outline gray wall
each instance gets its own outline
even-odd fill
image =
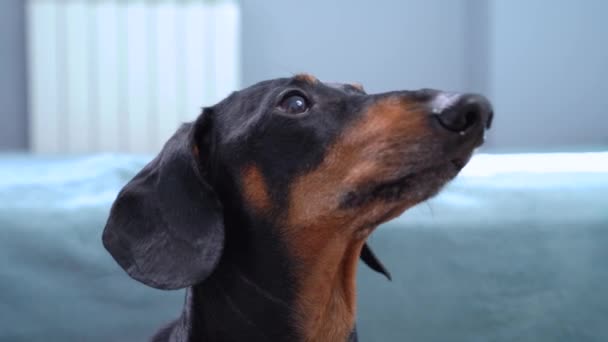
[[[323,80],[346,81],[360,81],[370,92],[419,87],[431,87],[458,89],[469,87],[470,75],[468,75],[467,61],[472,57],[467,49],[466,32],[471,19],[467,12],[467,0],[446,1],[442,0],[408,1],[399,0],[371,2],[366,0],[311,0],[304,2],[292,0],[267,0],[263,1],[241,1],[243,8],[243,80],[245,85],[271,77],[284,76],[303,71],[311,72]]]
[[[608,145],[608,23],[605,19],[608,8],[608,0],[508,0],[387,0],[374,2],[365,0],[309,1],[283,0],[247,1],[242,1],[242,65],[244,86],[266,79],[307,71],[325,80],[362,82],[369,92],[427,87],[481,92],[488,95],[495,104],[497,116],[487,147],[493,150],[540,150],[576,149]],[[25,49],[23,0],[0,0],[0,150],[24,148],[27,144]]]
[[[24,5],[25,1],[19,0],[0,0],[0,150],[24,150],[27,146],[27,128],[26,71]]]
[[[326,80],[360,81],[370,91],[432,87],[450,90],[473,90],[488,95],[496,106],[497,117],[486,148],[497,151],[516,151],[573,150],[608,145],[608,1],[600,0],[508,0],[433,0],[337,1],[311,0],[304,2],[292,0],[267,0],[263,1],[243,1],[243,74],[244,86],[267,78],[287,75],[301,71],[309,71]]]
[[[529,149],[542,150],[568,149],[590,146],[608,146],[608,0],[552,0],[540,1],[518,0],[494,0],[491,8],[492,36],[490,48],[491,82],[489,91],[498,110],[493,138],[496,146],[518,150]]]

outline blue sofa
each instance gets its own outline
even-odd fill
[[[441,194],[379,228],[370,239],[370,244],[392,273],[392,283],[361,265],[358,282],[359,303],[358,321],[360,341],[569,341],[608,341],[608,153],[571,154],[478,155]],[[144,341],[162,324],[178,315],[183,303],[183,291],[167,292],[148,288],[129,278],[114,262],[101,245],[100,236],[112,201],[123,184],[150,159],[144,156],[104,155],[65,158],[4,155],[0,157],[0,341]]]

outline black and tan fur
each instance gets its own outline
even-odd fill
[[[103,237],[103,243],[118,263],[132,277],[148,285],[163,289],[188,288],[183,315],[155,336],[154,341],[355,341],[356,291],[355,277],[358,259],[362,257],[371,267],[388,275],[366,244],[366,239],[378,225],[399,215],[408,208],[431,197],[465,165],[474,149],[482,143],[485,129],[490,124],[492,113],[488,101],[478,95],[447,95],[434,90],[400,91],[378,94],[366,94],[360,85],[323,83],[310,75],[266,81],[234,93],[213,107],[206,108],[194,122],[183,125],[167,143],[161,153],[125,186],[114,203]],[[303,101],[306,109],[295,114],[291,106],[299,106]]]

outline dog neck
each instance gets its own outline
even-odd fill
[[[186,306],[182,319],[190,327],[188,341],[243,341],[247,340],[272,341],[287,341],[294,340],[294,334],[287,319],[290,315],[290,307],[283,297],[274,294],[263,288],[241,271],[235,268],[222,270],[211,279],[188,290],[186,300]]]
[[[348,238],[342,234],[337,234],[325,240],[322,244],[317,244],[313,250],[305,256],[299,256],[297,273],[297,294],[295,300],[297,326],[303,341],[311,342],[316,341],[346,341],[354,329],[356,312],[356,272],[358,262],[365,240],[357,238]]]
[[[270,230],[260,227],[242,223],[238,224],[229,220],[226,227],[227,238],[222,258],[212,275],[203,282],[188,289],[185,307],[180,322],[186,328],[188,337],[183,341],[266,341],[292,341],[297,340],[291,323],[293,294],[292,277],[289,271],[291,267],[285,261],[285,254],[273,238],[264,234]]]
[[[172,334],[172,341],[198,341],[215,340],[236,341],[247,340],[258,341],[355,341],[354,326],[354,312],[355,302],[354,273],[362,244],[329,243],[317,257],[304,261],[296,261],[286,252],[280,250],[279,244],[265,236],[250,236],[246,239],[230,239],[232,244],[226,246],[226,251],[216,270],[205,282],[195,285],[187,290],[185,307],[181,317],[175,325]],[[267,228],[256,231],[269,231]]]

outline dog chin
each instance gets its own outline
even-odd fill
[[[423,201],[433,196],[448,182],[455,177],[462,168],[466,165],[468,158],[463,159],[455,159],[423,168],[419,168],[417,172],[411,172],[403,176],[389,180],[376,183],[347,193],[343,198],[341,204],[341,208],[355,208],[364,206],[373,202],[381,201],[388,204],[398,204],[402,203],[411,206]]]
[[[454,178],[470,160],[471,154],[469,154],[458,158],[450,159],[444,162],[421,168],[417,171],[408,174],[400,178],[395,181],[391,181],[381,184],[373,191],[375,195],[387,201],[406,201],[419,203],[435,195],[443,186]]]
[[[451,161],[435,166],[413,175],[411,177],[409,181],[410,185],[409,190],[405,192],[403,196],[400,200],[415,201],[416,204],[426,200],[436,195],[440,191],[443,186],[453,179],[464,165],[459,162],[455,163]]]

